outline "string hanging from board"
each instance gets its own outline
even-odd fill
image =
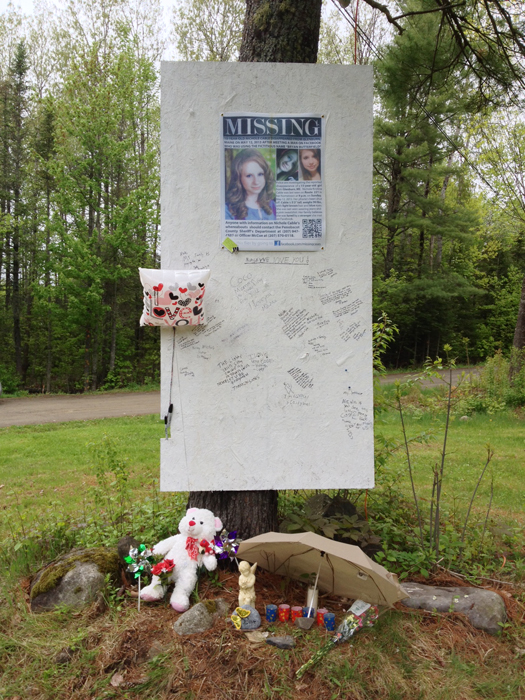
[[[173,326],[172,348],[171,367],[170,386],[168,399],[169,403],[168,410],[164,417],[165,431],[165,438],[171,437],[171,425],[173,414],[172,391],[173,384],[174,364],[175,349],[176,339],[176,327]]]

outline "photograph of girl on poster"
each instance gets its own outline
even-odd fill
[[[301,180],[306,181],[321,180],[321,153],[320,149],[302,149],[300,152],[300,160]]]
[[[225,209],[225,220],[276,220],[275,192],[274,187],[275,180],[273,169],[259,149],[247,148],[236,152],[232,149],[225,149],[225,158],[227,182]]]

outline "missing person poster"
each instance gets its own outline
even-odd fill
[[[295,114],[277,115],[254,113],[232,113],[221,116],[221,241],[229,239],[228,244],[245,251],[292,250],[314,251],[324,247],[325,231],[325,204],[323,180],[324,166],[324,117],[318,114]]]

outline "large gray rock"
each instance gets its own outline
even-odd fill
[[[203,632],[211,628],[218,617],[225,617],[228,611],[228,604],[222,599],[217,599],[213,601],[204,601],[195,605],[187,611],[182,614],[174,624],[174,631],[180,635],[189,635]]]
[[[403,581],[403,588],[409,593],[409,597],[400,601],[407,607],[439,612],[457,612],[466,615],[470,622],[475,628],[483,630],[491,634],[498,634],[501,630],[501,624],[507,620],[505,605],[501,596],[492,591],[468,587],[437,587]]]
[[[79,608],[94,601],[105,584],[105,575],[109,573],[116,581],[119,565],[117,552],[103,548],[91,548],[93,549],[75,550],[62,556],[39,571],[33,579],[30,590],[31,612],[43,612],[52,610],[59,606],[68,606]]]

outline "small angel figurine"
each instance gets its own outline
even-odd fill
[[[254,588],[256,579],[255,574],[257,566],[257,562],[251,566],[247,561],[241,561],[238,566],[240,572],[239,581],[239,607],[250,606],[254,608],[256,597]]]

